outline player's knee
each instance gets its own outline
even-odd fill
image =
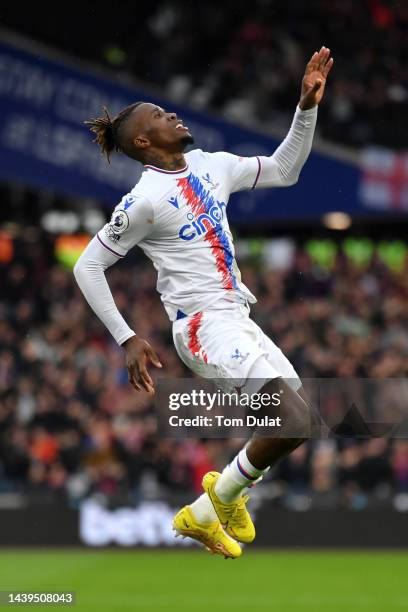
[[[278,412],[281,417],[282,424],[281,435],[290,438],[296,439],[299,443],[304,440],[313,437],[313,433],[315,426],[314,421],[313,412],[309,404],[281,377],[277,377],[270,381],[263,387],[262,391],[279,398]]]

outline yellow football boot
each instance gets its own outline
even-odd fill
[[[237,542],[224,532],[219,521],[215,521],[208,525],[203,525],[197,522],[189,506],[185,506],[176,514],[173,520],[173,528],[179,535],[194,539],[201,543],[212,553],[222,555],[226,558],[238,558],[242,553],[241,548]]]
[[[204,490],[210,498],[211,502],[223,528],[230,536],[243,543],[251,543],[255,537],[255,528],[249,513],[246,508],[246,502],[249,500],[248,496],[241,496],[235,502],[229,503],[222,502],[215,493],[215,486],[221,473],[213,471],[207,473],[203,478],[202,485]]]

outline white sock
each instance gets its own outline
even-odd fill
[[[189,506],[192,511],[194,516],[198,523],[205,525],[205,524],[209,524],[219,519],[216,514],[212,504],[207,494],[204,493],[195,501],[191,504]]]
[[[248,460],[245,447],[223,471],[216,484],[215,489],[216,494],[223,503],[230,503],[236,500],[245,488],[255,483],[269,468],[262,470],[255,468]]]

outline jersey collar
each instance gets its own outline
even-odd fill
[[[152,165],[144,165],[144,168],[148,170],[152,170],[157,172],[171,175],[178,174],[185,172],[188,168],[188,162],[183,169],[178,170],[174,170],[172,171],[159,168]]]

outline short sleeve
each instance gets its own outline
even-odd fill
[[[152,230],[154,221],[154,213],[152,204],[146,198],[136,195],[130,193],[123,197],[122,200],[114,210],[110,221],[97,233],[97,238],[102,245],[109,251],[119,257],[125,256],[128,251],[149,235]]]
[[[246,189],[255,189],[259,177],[261,166],[260,161],[258,157],[244,157],[225,152],[220,152],[215,154],[218,158],[218,161],[225,167],[230,183],[231,193]]]

